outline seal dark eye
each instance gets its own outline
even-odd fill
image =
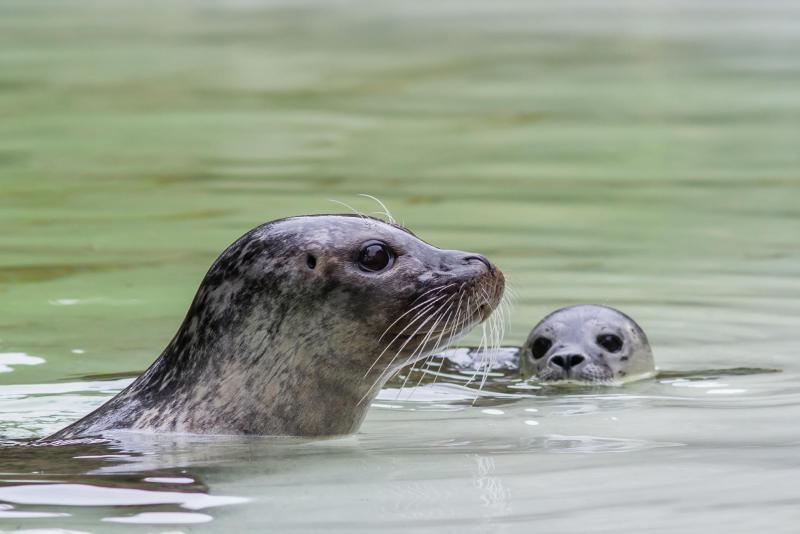
[[[552,345],[552,341],[545,337],[539,337],[534,340],[532,347],[532,354],[535,359],[540,359],[548,352]]]
[[[601,346],[610,352],[614,353],[620,351],[623,345],[623,341],[619,336],[612,334],[600,334],[596,339],[597,344]]]
[[[376,241],[372,241],[364,244],[359,252],[357,262],[361,269],[368,272],[376,272],[384,270],[391,266],[394,262],[395,258],[395,254],[386,244]]]

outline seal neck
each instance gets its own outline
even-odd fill
[[[238,434],[312,436],[340,435],[354,432],[363,421],[371,401],[381,388],[369,389],[376,377],[363,378],[355,369],[332,366],[325,362],[352,362],[352,355],[332,350],[312,352],[282,340],[286,337],[254,333],[243,337],[250,341],[245,344],[229,340],[198,347],[185,332],[180,330],[156,362],[129,387],[83,422],[81,434],[90,433],[93,425],[105,429],[121,428],[137,430],[210,434]]]

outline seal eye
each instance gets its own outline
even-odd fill
[[[534,340],[532,347],[532,352],[534,359],[540,359],[548,352],[552,345],[552,341],[545,337],[539,337]]]
[[[376,241],[371,241],[363,245],[358,255],[357,263],[362,270],[369,272],[376,272],[384,270],[391,266],[394,262],[395,258],[395,254],[386,244]]]
[[[619,336],[612,334],[600,334],[596,339],[597,344],[601,346],[610,352],[615,353],[620,351],[623,345],[623,341]]]

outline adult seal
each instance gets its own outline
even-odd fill
[[[596,384],[617,384],[654,376],[656,371],[652,351],[646,335],[641,327],[630,317],[614,308],[598,305],[577,305],[560,309],[548,315],[534,327],[520,351],[521,375],[526,378],[534,376],[544,382],[563,381]]]
[[[94,412],[47,439],[56,440],[98,435],[115,430],[191,433],[314,436],[339,435],[354,432],[362,422],[371,401],[388,378],[405,365],[428,356],[485,320],[498,305],[504,289],[504,276],[483,255],[435,248],[400,226],[369,217],[353,215],[317,215],[281,219],[254,228],[228,247],[210,267],[176,335],[151,367],[132,384]]]

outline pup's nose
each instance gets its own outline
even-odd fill
[[[567,355],[555,355],[550,358],[550,362],[566,371],[581,364],[585,359],[584,355],[576,354],[569,354]]]
[[[476,254],[472,254],[465,257],[464,261],[468,263],[474,261],[478,261],[482,263],[487,267],[490,272],[493,272],[495,269],[494,265],[485,257],[481,255]]]

